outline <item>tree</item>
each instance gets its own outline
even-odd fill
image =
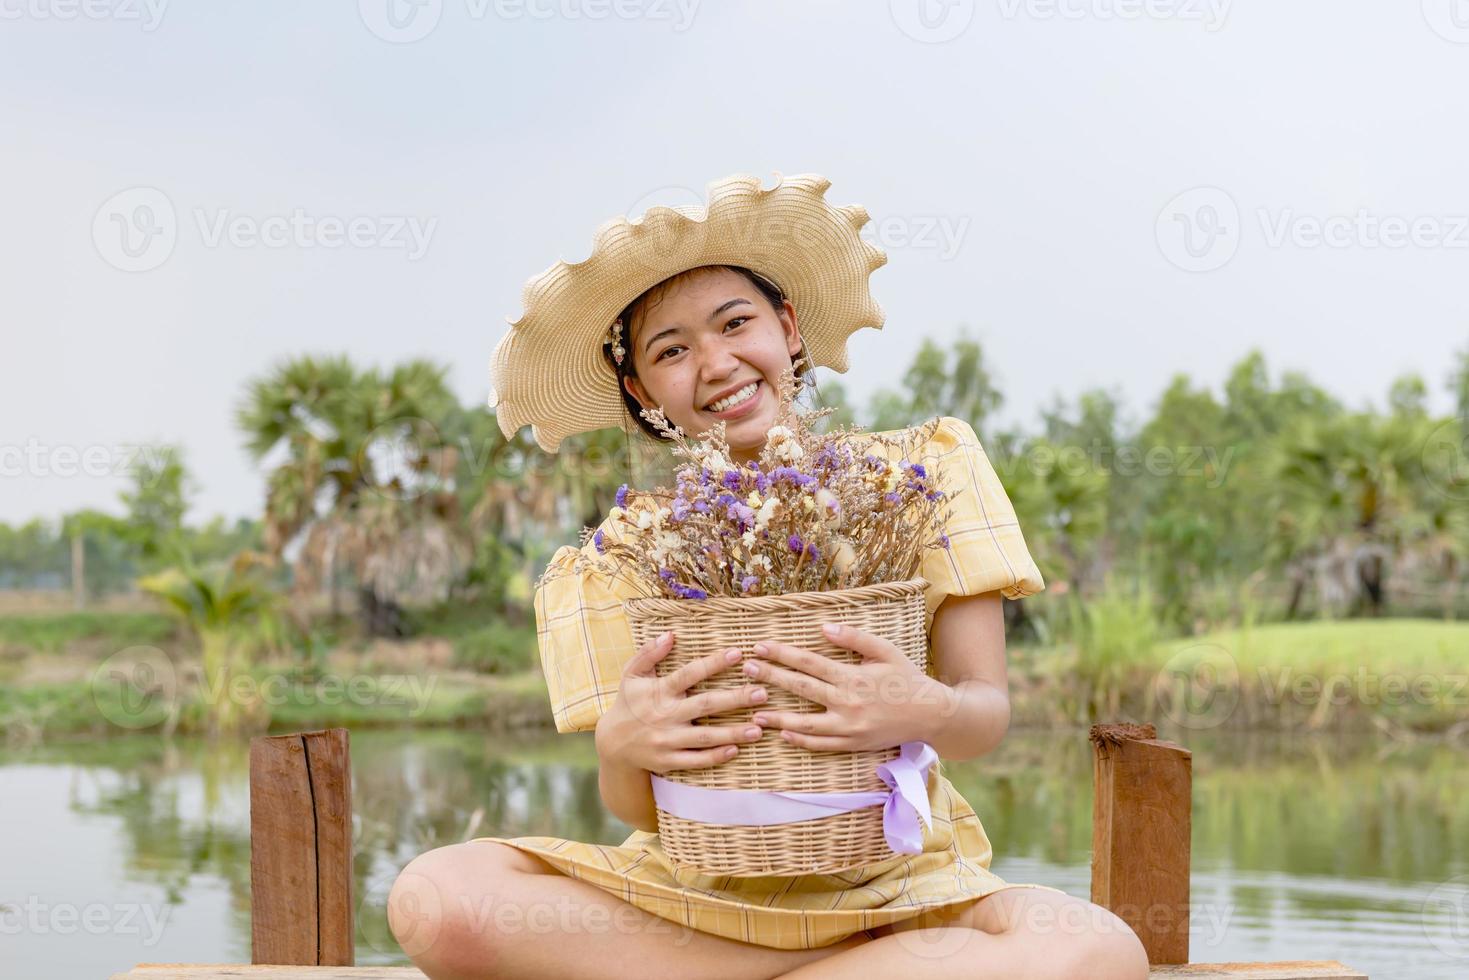
[[[459,506],[453,483],[459,453],[445,435],[445,424],[457,407],[444,381],[445,368],[416,359],[384,373],[371,369],[358,372],[345,357],[299,357],[280,364],[266,376],[251,382],[235,416],[257,461],[279,448],[287,458],[269,474],[264,533],[267,554],[279,561],[290,544],[300,541],[293,568],[298,596],[327,586],[335,604],[337,575],[343,571],[356,581],[361,619],[370,635],[401,635],[403,605],[442,601],[469,563],[471,546],[462,533]]]
[[[126,509],[130,532],[144,567],[157,568],[178,559],[183,537],[183,517],[189,506],[188,497],[196,488],[193,480],[187,475],[182,458],[182,450],[173,446],[162,446],[139,456],[140,464],[131,472],[133,489],[119,494]]]

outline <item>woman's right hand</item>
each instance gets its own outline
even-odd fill
[[[690,696],[686,692],[695,684],[739,664],[743,658],[737,649],[724,650],[688,663],[664,678],[656,675],[655,667],[673,647],[674,637],[671,631],[645,643],[625,666],[616,703],[597,721],[596,742],[599,755],[623,765],[634,766],[661,775],[672,769],[703,768],[727,762],[738,753],[738,743],[755,743],[763,731],[751,722],[731,725],[694,725],[694,719],[745,706],[764,704],[769,693],[762,684],[750,684],[736,689],[709,691]]]

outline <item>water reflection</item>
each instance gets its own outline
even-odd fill
[[[1191,732],[1174,737],[1194,751],[1192,958],[1197,961],[1335,958],[1378,976],[1461,977],[1469,974],[1469,778],[1464,749],[1440,742],[1400,744],[1359,737],[1215,736]],[[248,747],[139,737],[54,745],[0,755],[0,924],[7,974],[27,977],[105,975],[142,961],[245,962],[249,956]],[[352,743],[358,962],[405,963],[387,931],[382,902],[399,868],[423,850],[480,835],[554,835],[615,845],[630,831],[601,807],[592,735],[518,737],[462,731],[357,732]],[[1012,881],[1039,881],[1087,896],[1091,837],[1091,750],[1083,732],[1016,732],[989,758],[946,766],[949,777],[978,811],[995,847],[994,871]]]

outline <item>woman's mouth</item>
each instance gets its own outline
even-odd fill
[[[730,419],[742,416],[753,408],[758,402],[763,383],[758,379],[727,398],[714,403],[705,410],[722,419]],[[722,406],[719,410],[715,410],[714,405]]]

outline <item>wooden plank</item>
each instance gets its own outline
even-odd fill
[[[354,965],[353,874],[350,758],[347,729],[338,729],[304,733],[317,823],[318,965],[337,965],[350,966]]]
[[[108,980],[223,980],[227,978],[252,978],[256,980],[428,980],[422,972],[412,967],[297,966],[289,965],[179,964],[140,964],[131,971],[112,975]]]
[[[352,966],[353,958],[350,780],[348,734],[344,728],[251,739],[250,760],[252,959],[255,964]]]
[[[1162,965],[1151,967],[1149,980],[1248,980],[1369,980],[1368,975],[1352,969],[1337,961],[1281,961],[1268,963],[1256,963],[1240,962]]]
[[[1142,941],[1152,965],[1187,964],[1189,957],[1189,887],[1191,831],[1191,753],[1178,745],[1158,740],[1153,725],[1112,724],[1092,726],[1090,736],[1094,749],[1094,797],[1091,901],[1113,912],[1130,926]]]
[[[109,980],[220,980],[224,978],[253,978],[257,980],[426,980],[421,972],[411,967],[362,967],[177,964],[141,964],[131,971],[113,975]],[[1367,975],[1351,969],[1335,961],[1286,961],[1271,963],[1232,963],[1165,965],[1152,967],[1150,980],[1368,980]]]

